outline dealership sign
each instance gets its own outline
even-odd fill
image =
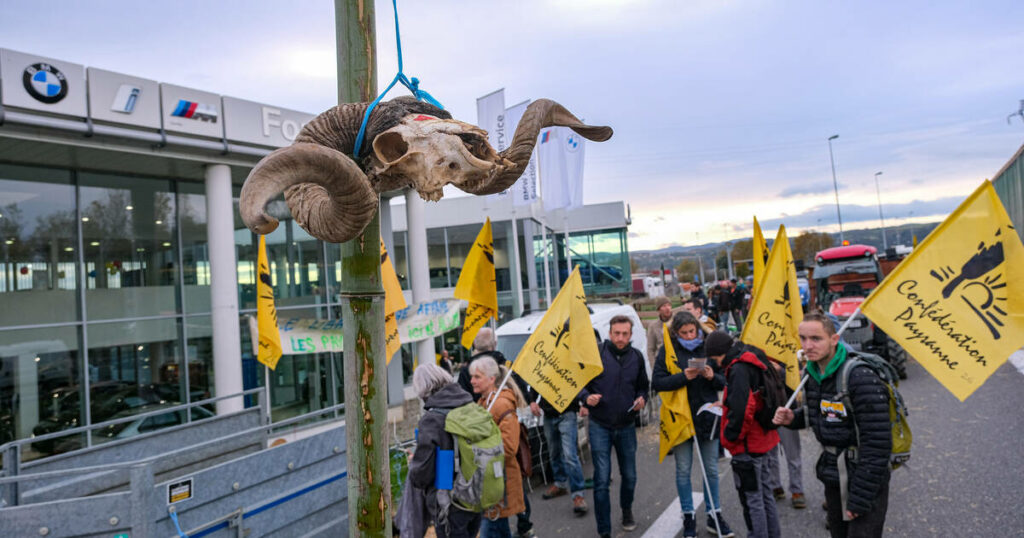
[[[87,113],[86,106],[85,71],[84,66],[72,63],[23,53],[6,49],[0,49],[0,91],[5,106],[44,111],[49,113],[85,117]]]

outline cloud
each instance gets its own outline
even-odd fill
[[[912,216],[915,218],[928,217],[944,218],[964,200],[962,196],[951,196],[928,201],[915,200],[907,203],[883,205],[883,215],[887,219],[894,221]],[[775,227],[783,223],[789,228],[800,228],[830,226],[836,223],[836,205],[822,204],[813,207],[803,212],[781,218],[768,219],[761,221],[762,228]],[[854,223],[878,221],[878,205],[861,205],[845,204],[840,207],[844,226]]]
[[[812,195],[830,193],[834,191],[834,185],[830,182],[820,182],[807,184],[793,185],[782,190],[778,196],[786,198],[803,195]],[[845,184],[840,183],[838,188],[842,189],[847,188]]]

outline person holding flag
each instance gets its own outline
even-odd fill
[[[808,423],[823,449],[816,466],[818,479],[824,484],[828,515],[827,520],[832,538],[882,537],[889,498],[890,458],[892,443],[888,389],[872,368],[862,365],[849,369],[848,395],[839,394],[839,373],[844,362],[855,358],[859,355],[842,344],[832,321],[822,313],[808,313],[799,325],[799,337],[807,365],[808,378],[805,385],[806,404],[795,411],[787,407],[777,407],[772,423],[795,429],[804,428]]]
[[[676,464],[676,486],[683,515],[683,537],[696,537],[696,514],[693,502],[691,480],[695,443],[702,468],[708,495],[705,505],[708,530],[718,529],[722,537],[736,536],[721,515],[718,480],[718,454],[719,446],[716,414],[698,412],[707,404],[713,404],[719,400],[718,391],[725,389],[725,378],[715,364],[707,362],[704,347],[704,334],[697,319],[689,312],[681,311],[674,315],[664,337],[664,344],[658,353],[652,375],[652,389],[663,394],[660,455],[661,461],[670,450],[674,456]]]
[[[472,344],[479,330],[492,319],[497,321],[498,302],[497,297],[492,226],[488,217],[473,244],[463,266],[453,294],[455,298],[468,301],[461,343],[467,349],[472,349]]]

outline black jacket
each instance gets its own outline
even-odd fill
[[[887,389],[877,375],[867,366],[859,366],[850,371],[849,388],[852,411],[844,408],[837,413],[833,404],[831,416],[822,415],[821,401],[839,402],[837,386],[838,371],[818,383],[812,376],[805,385],[806,405],[795,411],[795,418],[788,428],[799,429],[809,423],[821,445],[842,448],[859,446],[857,463],[848,460],[849,477],[848,510],[861,515],[870,511],[881,486],[888,476],[891,447],[891,430]],[[840,483],[836,456],[824,450],[819,458],[816,468],[817,477],[825,484],[835,487]],[[856,420],[859,428],[860,438],[858,442],[852,420]],[[847,360],[856,356],[855,352],[849,350]]]
[[[427,398],[424,404],[424,410],[418,425],[418,434],[415,451],[409,466],[408,478],[414,487],[424,490],[426,495],[427,507],[431,515],[436,517],[438,508],[434,485],[436,449],[452,450],[454,446],[453,437],[444,430],[446,414],[430,411],[434,409],[450,410],[472,402],[472,397],[454,382],[445,386]]]
[[[718,391],[723,389],[726,384],[725,376],[714,360],[708,358],[707,363],[713,370],[713,378],[709,380],[700,375],[688,381],[684,372],[672,375],[668,373],[665,356],[665,346],[661,347],[658,352],[652,372],[652,389],[659,392],[675,391],[686,386],[688,399],[695,428],[701,439],[708,439],[712,434],[712,427],[716,430],[715,436],[718,436],[715,416],[711,413],[696,414],[704,404],[719,401]],[[671,343],[675,351],[678,367],[682,370],[688,369],[688,361],[692,358],[707,358],[703,344],[691,352],[682,346],[674,337]]]
[[[633,425],[638,412],[632,409],[635,399],[642,396],[646,399],[649,388],[649,381],[641,352],[631,346],[627,346],[624,350],[618,351],[611,342],[606,339],[599,347],[604,371],[589,382],[580,393],[579,399],[585,401],[590,394],[601,394],[601,399],[596,406],[586,406],[590,411],[590,419],[608,428],[618,428]]]

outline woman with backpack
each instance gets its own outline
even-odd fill
[[[486,511],[481,528],[480,538],[511,538],[511,534],[508,517],[526,511],[523,492],[522,475],[516,455],[520,438],[520,425],[516,409],[525,406],[524,398],[514,383],[507,383],[501,391],[497,391],[498,386],[508,373],[504,366],[499,366],[491,356],[481,356],[470,363],[471,384],[475,393],[480,395],[478,403],[485,408],[490,407],[490,413],[499,427],[504,448],[505,464],[504,470],[505,482],[505,498],[496,506]]]
[[[481,524],[481,513],[462,510],[456,505],[438,498],[436,486],[437,450],[454,450],[454,439],[445,430],[446,412],[473,402],[472,397],[461,388],[443,368],[432,364],[423,364],[414,371],[412,385],[417,394],[424,403],[424,411],[419,422],[416,446],[409,468],[408,477],[410,485],[424,492],[426,504],[426,513],[420,521],[400,517],[402,537],[413,536],[421,538],[430,521],[434,521],[437,538],[470,538],[476,536]]]

